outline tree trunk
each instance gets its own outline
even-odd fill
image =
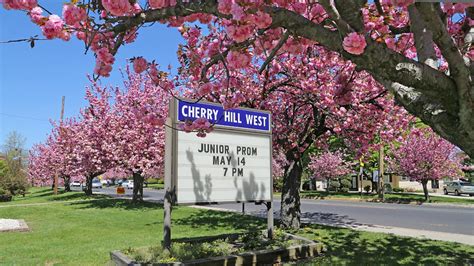
[[[428,180],[425,179],[421,181],[423,187],[424,197],[425,195],[425,200],[426,202],[429,201],[429,197],[428,190],[427,186]]]
[[[84,189],[86,195],[91,196],[92,194],[92,181],[94,177],[95,176],[87,176],[86,179],[86,186],[85,191]]]
[[[133,183],[134,181],[133,188],[133,193],[132,202],[136,203],[139,202],[143,202],[143,186],[144,178],[141,174],[141,172],[133,172]]]
[[[64,184],[65,192],[69,192],[71,191],[70,184],[70,178],[71,177],[67,176],[65,177],[64,178]]]
[[[329,186],[330,178],[326,178],[326,192],[329,193]]]
[[[300,208],[300,198],[299,191],[301,180],[302,168],[298,160],[291,160],[285,170],[283,178],[283,182],[281,202],[281,223],[283,228],[289,228],[298,229],[300,226],[301,211]]]

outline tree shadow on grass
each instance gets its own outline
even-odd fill
[[[237,213],[224,212],[208,210],[201,210],[197,213],[195,213],[182,219],[178,219],[172,222],[177,225],[181,225],[190,226],[194,228],[199,228],[206,227],[210,229],[216,229],[224,227],[229,227],[235,230],[241,230],[252,231],[263,230],[266,226],[266,220],[246,215],[237,214]]]
[[[159,209],[163,208],[163,205],[158,203],[146,202],[132,203],[132,201],[127,199],[121,199],[105,197],[103,199],[75,202],[70,203],[70,205],[74,206],[80,209],[98,209],[115,208],[129,210],[136,210],[140,209],[144,210],[149,209]]]
[[[456,243],[435,241],[384,234],[372,234],[358,231],[318,225],[306,225],[300,231],[307,236],[323,243],[327,250],[324,258],[316,259],[313,263],[319,260],[319,264],[364,265],[471,265],[474,261],[474,248]]]

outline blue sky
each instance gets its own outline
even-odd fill
[[[74,37],[68,43],[61,40],[43,41],[38,41],[32,50],[27,43],[0,44],[0,143],[3,143],[8,133],[15,130],[27,138],[26,147],[30,148],[33,144],[44,141],[46,136],[51,129],[49,119],[59,120],[61,96],[66,96],[65,111],[65,117],[76,116],[81,108],[85,106],[84,94],[85,88],[89,83],[86,75],[92,73],[95,61],[92,53],[84,54],[84,44]],[[170,63],[174,68],[178,65],[176,54],[177,46],[184,41],[176,29],[157,24],[149,28],[145,28],[140,31],[137,41],[121,48],[115,62],[113,72],[109,78],[102,78],[101,82],[105,85],[123,85],[119,69],[125,67],[127,58],[135,56],[143,56],[150,60],[155,59],[165,68]],[[18,11],[7,11],[0,7],[0,41],[4,41],[25,38],[36,35],[41,36],[41,30],[29,20],[25,13]],[[61,14],[61,4],[56,3],[45,6],[54,13]]]

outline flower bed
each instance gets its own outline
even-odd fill
[[[234,265],[270,263],[268,264],[302,259],[320,255],[322,251],[322,244],[277,230],[271,240],[267,238],[261,233],[234,234],[200,238],[175,240],[172,245],[170,251],[164,250],[161,246],[157,246],[137,248],[131,248],[121,251],[115,251],[111,253],[111,259],[117,265],[143,265],[147,264],[160,265],[220,265],[229,264]]]

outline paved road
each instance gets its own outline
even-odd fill
[[[393,204],[361,202],[355,202],[332,200],[302,200],[302,220],[306,221],[336,225],[356,226],[361,225],[374,226],[372,225],[394,227],[468,235],[474,238],[474,208],[463,207],[447,206]],[[145,189],[144,195],[146,200],[162,201],[164,193],[163,190]],[[256,205],[248,202],[245,206],[245,212],[264,216],[267,209],[262,205]],[[238,211],[242,211],[242,204],[219,204],[211,207]],[[105,188],[96,191],[106,194],[115,194],[115,188]],[[279,200],[274,200],[274,206],[275,216],[278,217],[280,206]],[[126,196],[131,196],[131,190],[126,190]]]

